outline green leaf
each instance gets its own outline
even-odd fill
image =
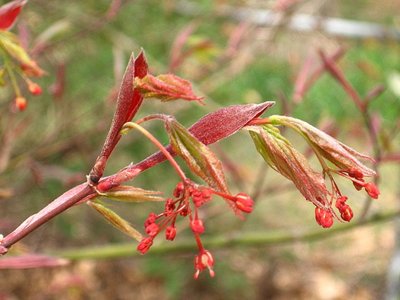
[[[124,202],[136,202],[159,201],[163,201],[166,200],[162,197],[156,196],[162,193],[158,191],[152,191],[130,186],[119,186],[105,193],[99,195],[113,200]]]
[[[200,177],[212,187],[223,192],[228,193],[228,189],[226,183],[221,162],[211,150],[197,139],[182,125],[172,118],[169,118],[165,124],[174,152],[181,156],[185,161],[191,171]]]
[[[142,241],[142,236],[140,232],[139,232],[135,229],[124,219],[118,215],[118,214],[96,201],[88,201],[87,203],[105,218],[109,223],[122,232],[133,238],[138,241]]]

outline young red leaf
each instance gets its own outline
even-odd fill
[[[212,144],[216,142],[232,135],[241,129],[254,119],[262,114],[269,108],[274,105],[274,102],[268,102],[270,101],[259,104],[249,104],[228,106],[206,115],[199,120],[189,128],[189,132],[202,143],[206,145]],[[127,167],[116,175],[106,178],[97,188],[101,190],[109,190],[109,189],[135,177],[139,173],[159,163],[163,162],[166,158],[164,154],[159,151],[150,156],[138,163]],[[174,154],[170,146],[166,146],[167,150],[174,155]]]
[[[22,8],[27,2],[27,0],[15,0],[0,6],[0,30],[7,30],[11,28],[19,14]]]
[[[182,157],[193,172],[200,177],[212,187],[227,194],[228,190],[225,180],[225,178],[222,167],[222,164],[211,150],[207,146],[202,143],[195,137],[183,126],[174,119],[171,118],[166,121],[165,125],[170,138],[172,148],[174,152]]]
[[[139,91],[133,87],[134,79],[135,76],[142,78],[147,74],[148,66],[143,52],[142,51],[136,59],[131,55],[129,62],[122,80],[117,102],[116,110],[114,114],[111,126],[100,154],[96,161],[96,162],[90,173],[89,177],[92,182],[97,183],[104,171],[106,163],[113,150],[121,137],[120,133],[122,126],[133,118],[140,106],[143,100],[143,97]]]
[[[61,258],[53,257],[45,255],[33,254],[25,254],[23,255],[6,257],[0,259],[0,269],[28,269],[33,268],[54,267],[63,266],[68,264],[68,260]]]
[[[112,225],[119,230],[124,233],[138,241],[142,241],[142,235],[135,229],[125,220],[112,210],[97,202],[91,201],[87,201],[88,205],[92,207],[100,214]]]

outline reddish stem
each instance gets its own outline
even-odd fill
[[[85,183],[75,187],[63,194],[45,207],[38,213],[33,215],[28,218],[18,227],[12,232],[5,237],[0,241],[0,255],[7,253],[8,248],[48,221],[54,217],[72,206],[81,200],[85,198],[92,197],[96,194],[95,190],[90,186]]]

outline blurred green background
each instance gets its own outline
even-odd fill
[[[5,87],[0,90],[0,133],[3,139],[7,126],[15,126],[10,160],[0,175],[0,190],[7,195],[0,198],[0,232],[6,233],[69,188],[84,181],[100,149],[111,121],[119,83],[130,53],[144,49],[153,75],[170,72],[173,44],[191,28],[191,32],[181,49],[186,54],[182,62],[172,67],[174,73],[192,82],[197,93],[205,96],[205,106],[183,102],[165,103],[149,100],[141,108],[137,117],[160,112],[175,115],[180,122],[188,126],[206,113],[226,105],[274,100],[276,104],[267,114],[288,113],[318,127],[327,128],[342,141],[367,154],[374,154],[362,116],[348,96],[333,78],[326,73],[319,78],[298,104],[293,101],[295,80],[306,60],[311,58],[313,69],[321,65],[318,48],[330,55],[343,46],[347,51],[338,64],[362,98],[379,83],[385,85],[385,91],[372,102],[370,110],[384,156],[399,152],[400,72],[400,40],[333,36],[318,29],[311,32],[298,32],[286,29],[284,18],[280,26],[255,26],[247,14],[241,22],[224,13],[246,8],[275,10],[278,4],[291,1],[193,1],[197,8],[188,12],[186,1],[52,1],[36,0],[26,5],[13,32],[22,32],[33,56],[48,74],[36,81],[45,89],[43,95],[29,98],[27,111],[12,116],[8,107],[13,93]],[[269,299],[381,299],[385,293],[385,275],[395,242],[393,222],[360,228],[317,241],[297,241],[287,245],[226,247],[214,251],[216,278],[210,279],[205,271],[196,282],[192,279],[194,250],[162,255],[152,255],[104,260],[79,260],[65,267],[50,269],[1,271],[0,299],[106,299]],[[255,210],[244,222],[235,217],[219,198],[202,210],[206,225],[206,238],[250,235],[254,233],[269,234],[295,234],[311,230],[322,230],[315,224],[313,208],[285,179],[270,171],[256,152],[248,135],[244,131],[212,147],[226,165],[228,181],[233,192],[243,191],[258,195]],[[129,242],[128,238],[111,227],[86,205],[69,210],[30,235],[15,247],[15,253],[33,252],[58,253],[64,250]],[[400,29],[400,2],[391,0],[373,1],[299,1],[286,11],[287,15],[299,13],[376,23]],[[139,161],[154,151],[154,146],[135,132],[124,137],[109,162],[106,173],[111,174],[130,163]],[[379,167],[382,196],[370,207],[370,214],[397,209],[399,169],[395,162],[387,161]],[[170,194],[179,179],[166,162],[134,179],[133,185]],[[143,222],[149,212],[163,211],[163,204],[126,204],[112,203],[112,207],[143,232]],[[348,195],[356,216],[360,214],[366,200],[364,193],[355,191],[350,183],[338,180],[343,193]],[[146,127],[164,142],[168,140],[161,125],[153,122]],[[176,242],[190,240],[190,230],[182,224]],[[304,150],[305,144],[293,137],[294,144]],[[132,253],[137,246],[132,242]]]

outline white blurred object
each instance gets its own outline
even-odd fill
[[[400,30],[374,23],[348,20],[337,18],[321,17],[305,14],[295,14],[287,19],[284,23],[286,27],[292,30],[300,32],[309,32],[318,30],[330,35],[349,38],[368,38],[387,39],[400,40]],[[269,10],[241,7],[237,7],[225,5],[216,6],[215,14],[219,16],[228,17],[232,18],[238,21],[244,21],[261,26],[276,26],[281,24],[283,13]],[[188,15],[196,16],[202,14],[201,8],[197,3],[186,1],[180,1],[176,8],[178,12]]]

